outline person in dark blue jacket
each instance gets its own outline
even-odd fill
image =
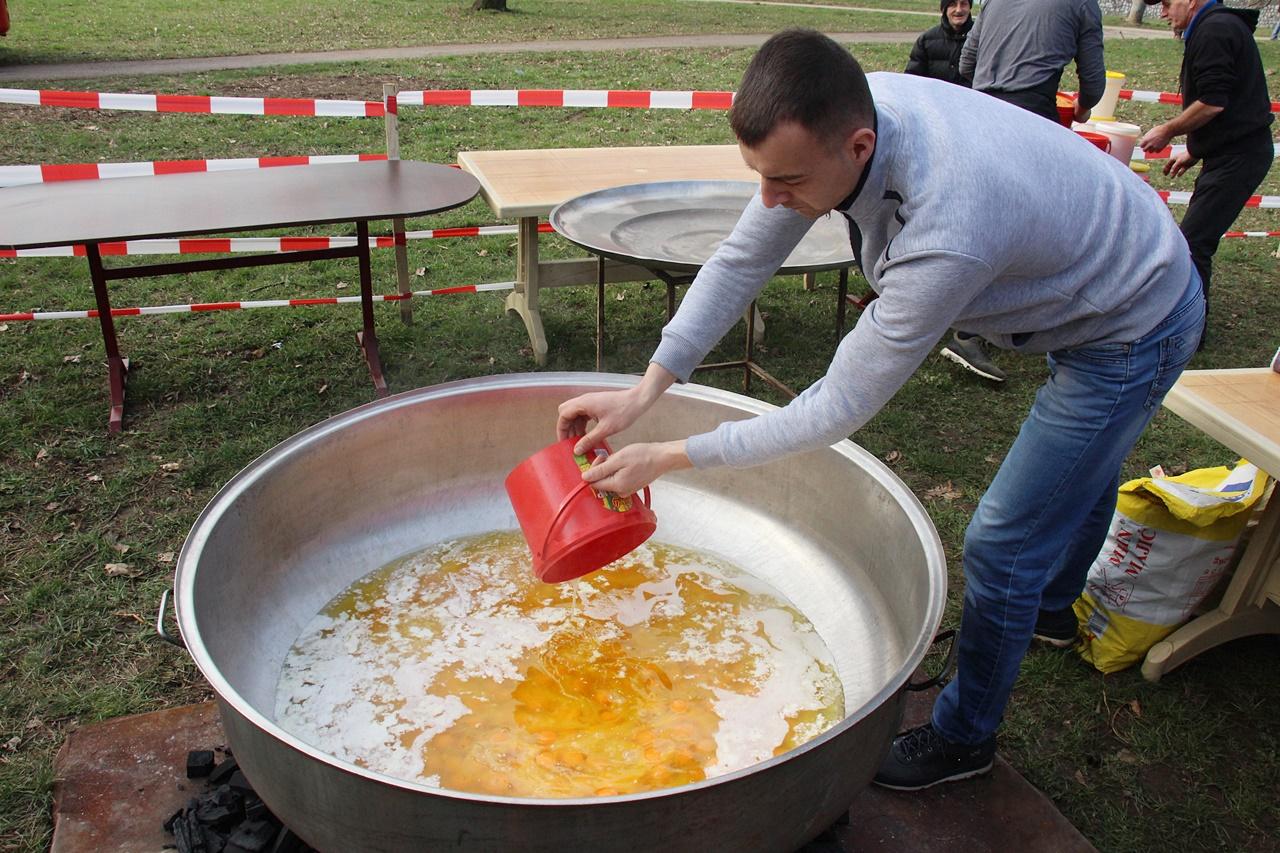
[[[942,15],[941,23],[921,34],[913,46],[905,72],[911,74],[933,78],[968,87],[972,82],[960,74],[959,60],[966,36],[973,24],[971,0],[940,0]]]

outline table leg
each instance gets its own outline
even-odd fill
[[[1268,596],[1267,584],[1280,569],[1280,492],[1273,494],[1217,608],[1194,619],[1149,649],[1142,667],[1142,675],[1150,681],[1158,681],[1162,675],[1207,650],[1234,639],[1257,634],[1280,633],[1280,606]]]
[[[378,397],[385,397],[389,392],[383,375],[374,322],[371,267],[368,237],[368,221],[361,220],[356,223],[357,229],[358,259],[361,288],[361,300],[363,320],[362,330],[356,334],[358,343],[364,355]]]
[[[595,368],[597,372],[603,371],[603,343],[605,331],[604,315],[605,311],[605,260],[603,255],[597,257],[597,289],[596,312],[596,349]]]
[[[515,290],[507,297],[505,305],[507,311],[516,313],[523,319],[529,335],[535,360],[538,365],[546,365],[548,348],[539,307],[538,232],[537,228],[538,222],[537,217],[522,217],[518,224],[517,259],[517,276]]]
[[[86,246],[86,254],[89,264],[99,319],[106,352],[109,375],[110,408],[109,415],[109,433],[119,433],[122,427],[125,388],[129,366],[128,360],[120,355],[109,299],[108,289],[98,245],[89,242]]]

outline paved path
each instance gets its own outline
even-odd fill
[[[463,44],[256,55],[28,65],[0,67],[0,83],[24,81],[83,80],[106,77],[199,73],[214,70],[258,68],[305,64],[414,59],[448,56],[523,53],[612,51],[640,49],[732,47],[755,47],[763,43],[772,33],[755,34],[725,34],[541,41],[532,42]],[[829,33],[841,43],[889,44],[912,43],[919,34],[914,32],[873,32]],[[1107,38],[1170,38],[1167,30],[1106,27]]]

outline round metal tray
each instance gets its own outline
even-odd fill
[[[595,254],[657,270],[693,272],[701,268],[731,231],[758,187],[750,181],[671,181],[628,185],[591,192],[563,202],[552,210],[549,219],[556,232],[570,241]],[[793,274],[850,267],[855,263],[847,227],[840,215],[819,218],[779,270],[780,274]]]

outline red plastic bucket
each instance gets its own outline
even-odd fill
[[[1075,131],[1075,133],[1091,143],[1103,151],[1109,153],[1111,146],[1111,138],[1103,134],[1089,131]]]
[[[636,496],[620,497],[611,493],[598,493],[581,478],[588,458],[572,453],[579,437],[570,437],[544,448],[516,466],[505,479],[506,490],[532,555],[533,571],[545,583],[556,583],[576,578],[596,570],[629,553],[649,538],[656,529],[656,517],[650,507],[649,488],[645,487],[643,503]]]
[[[1066,127],[1070,128],[1074,120],[1075,108],[1075,101],[1072,96],[1062,92],[1056,92],[1055,103],[1060,124]]]

